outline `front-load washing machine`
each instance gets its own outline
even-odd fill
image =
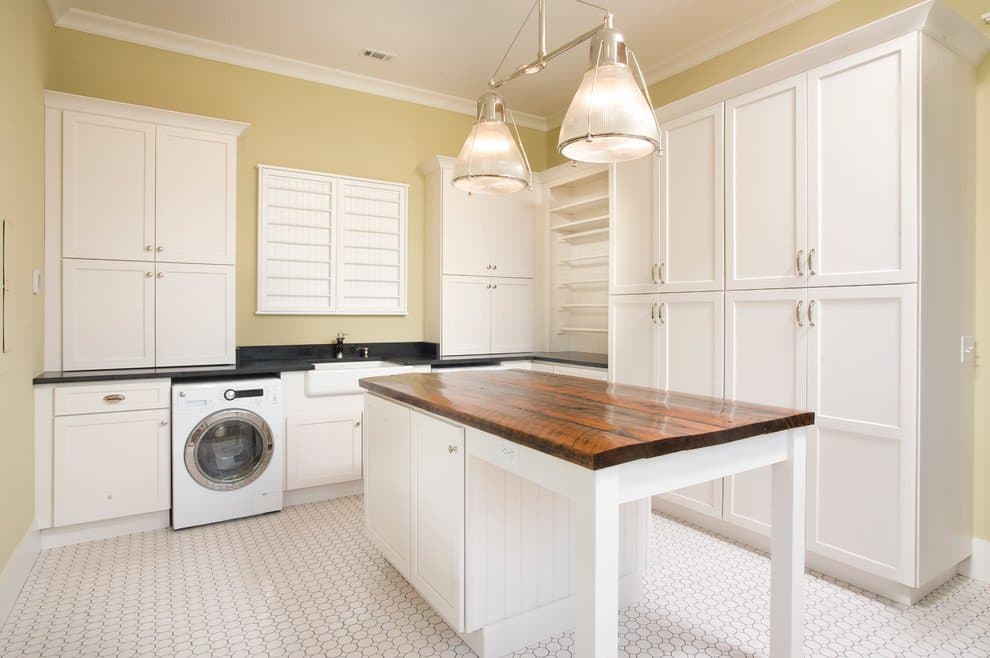
[[[285,455],[281,398],[281,381],[276,378],[255,379],[178,383],[172,386],[173,433],[172,444],[172,527],[177,529],[282,510]]]

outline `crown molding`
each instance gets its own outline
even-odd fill
[[[72,0],[47,0],[56,26],[141,45],[289,77],[389,98],[472,116],[477,115],[476,100],[464,98],[324,66],[137,23],[67,6]],[[512,112],[519,126],[546,131],[548,123],[544,117],[528,113]]]

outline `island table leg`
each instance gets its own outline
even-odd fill
[[[805,475],[806,433],[804,428],[792,431],[789,440],[790,459],[772,465],[771,593],[770,658],[797,658],[803,655],[805,517]]]
[[[575,500],[576,545],[575,549],[576,609],[575,658],[616,658],[618,651],[619,484],[617,474],[603,470],[594,473],[585,492]]]

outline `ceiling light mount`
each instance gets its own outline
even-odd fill
[[[538,74],[556,57],[585,42],[591,41],[590,65],[568,109],[560,131],[558,151],[572,160],[601,163],[617,162],[643,157],[660,150],[660,128],[644,77],[632,50],[628,48],[622,34],[613,26],[613,15],[605,8],[584,0],[575,1],[601,10],[604,15],[600,24],[552,50],[548,50],[547,27],[547,0],[535,1],[490,79],[487,92],[478,100],[478,120],[459,154],[453,182],[458,188],[471,192],[503,193],[517,191],[530,184],[532,173],[517,128],[511,148],[504,141],[505,136],[512,137],[505,122],[506,115],[512,119],[498,91],[506,83],[520,76]],[[534,11],[538,11],[538,40],[536,57],[500,78],[499,71]],[[515,182],[511,184],[487,185],[491,181],[505,180],[506,175]],[[525,164],[524,176],[517,175],[520,162]],[[500,160],[495,151],[505,155]]]

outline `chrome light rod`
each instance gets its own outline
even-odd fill
[[[538,14],[538,53],[536,58],[528,63],[519,66],[509,74],[497,80],[493,75],[489,82],[489,89],[496,89],[508,82],[523,75],[533,74],[545,68],[547,63],[558,56],[589,40],[600,30],[601,26],[597,26],[563,44],[551,51],[547,51],[547,0],[537,0]],[[602,10],[604,14],[602,24],[608,24],[613,17],[611,13],[604,8],[581,0],[576,1]]]

